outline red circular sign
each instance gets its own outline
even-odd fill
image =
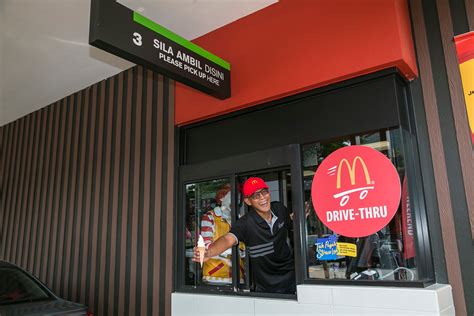
[[[400,179],[397,171],[389,159],[376,150],[366,146],[348,146],[337,150],[324,159],[318,168],[314,176],[312,186],[312,200],[315,211],[320,220],[330,229],[341,235],[349,237],[363,237],[375,233],[388,224],[395,214],[399,205],[401,193]]]

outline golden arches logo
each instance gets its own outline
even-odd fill
[[[350,164],[348,160],[344,158],[340,162],[338,166],[337,173],[337,189],[341,189],[341,176],[342,166],[344,165],[346,166],[349,173],[350,181],[351,181],[351,185],[355,185],[355,174],[356,176],[355,170],[356,164],[359,160],[360,165],[362,166],[365,177],[367,184],[371,184],[371,181],[369,173],[366,165],[364,161],[360,156],[356,156],[352,162],[352,164]]]
[[[252,180],[251,183],[253,185],[257,184],[259,182],[256,180]]]

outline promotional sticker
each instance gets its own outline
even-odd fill
[[[413,222],[411,213],[410,200],[409,196],[408,191],[407,177],[405,176],[402,187],[402,197],[401,201],[402,217],[403,242],[403,251],[405,259],[414,258],[415,256],[415,252],[414,229]]]
[[[330,236],[325,238],[323,238],[317,239],[316,244],[315,242],[316,248],[316,258],[319,260],[333,260],[337,259],[337,236],[333,235]]]
[[[337,245],[337,255],[342,256],[357,257],[357,245],[355,244],[342,242],[338,242]]]

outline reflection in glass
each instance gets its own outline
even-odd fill
[[[305,201],[311,203],[311,188],[314,174],[321,162],[330,154],[341,147],[353,145],[363,145],[372,147],[387,156],[392,162],[399,173],[402,185],[402,200],[396,214],[389,224],[381,230],[374,234],[363,238],[350,238],[335,234],[320,221],[313,210],[307,218],[307,261],[309,278],[320,279],[384,280],[417,280],[417,275],[414,245],[414,228],[410,206],[407,186],[409,181],[405,178],[405,166],[402,151],[400,129],[385,129],[374,132],[356,135],[328,141],[309,144],[304,146],[302,154],[304,173],[304,179]],[[338,243],[348,243],[357,247],[356,257],[345,256],[323,257],[318,252],[317,244],[325,238],[335,238]]]
[[[203,263],[202,270],[199,264],[192,261],[193,249],[197,242],[200,234],[203,237],[206,247],[229,231],[231,227],[231,203],[232,199],[230,179],[217,179],[208,181],[190,184],[186,185],[186,276],[186,285],[193,285],[205,284],[214,285],[228,285],[232,284],[232,248],[216,256]]]

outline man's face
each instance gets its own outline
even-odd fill
[[[269,190],[265,188],[255,192],[250,196],[245,198],[244,200],[247,205],[251,206],[257,211],[263,213],[269,212],[270,210],[270,199],[271,199]]]

